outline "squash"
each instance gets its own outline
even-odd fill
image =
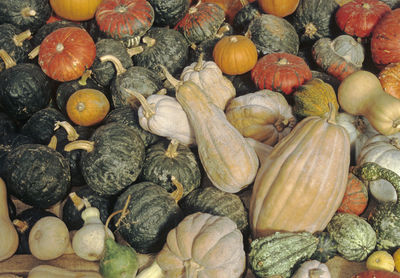
[[[267,14],[271,14],[276,16],[283,17],[287,16],[295,12],[296,9],[300,1],[301,0],[287,0],[283,1],[279,0],[258,0],[257,2],[262,11]]]
[[[149,0],[149,2],[152,6],[154,10],[154,26],[163,27],[168,26],[172,28],[183,18],[188,11],[192,0],[176,0],[172,1],[156,0]]]
[[[395,97],[400,99],[400,90],[398,85],[399,73],[400,63],[391,63],[386,66],[379,72],[378,77],[384,91],[389,94]]]
[[[382,250],[378,250],[373,252],[368,256],[368,257],[366,261],[366,266],[368,270],[384,270],[388,271],[393,272],[395,268],[395,263],[393,258],[391,254],[386,251]]]
[[[400,274],[395,272],[392,272],[384,270],[365,270],[367,271],[363,271],[351,277],[354,278],[395,278],[399,278],[400,276]]]
[[[54,12],[59,16],[66,19],[73,21],[84,21],[93,18],[98,7],[102,0],[87,0],[83,1],[79,0],[50,0],[50,4]]]
[[[60,257],[66,251],[69,246],[70,242],[70,238],[68,229],[63,221],[57,217],[51,216],[47,216],[38,220],[33,226],[29,234],[29,247],[31,252],[34,257],[40,260],[51,260]]]
[[[30,52],[29,58],[33,59],[33,55],[35,58],[38,54],[38,50],[37,47],[41,48],[40,47],[41,42],[43,41],[45,37],[55,30],[60,28],[67,27],[77,27],[81,26],[79,22],[74,22],[67,20],[60,20],[53,22],[42,25],[32,36],[30,40],[31,43],[33,48],[31,54]]]
[[[19,243],[19,237],[17,232],[9,217],[9,210],[7,204],[8,204],[7,195],[7,189],[4,180],[0,177],[0,225],[1,229],[0,231],[3,235],[0,242],[0,262],[5,260],[9,258],[14,255],[17,250]]]
[[[207,95],[192,81],[179,81],[175,79],[164,69],[167,79],[174,85],[176,92],[176,98],[188,116],[189,122],[193,128],[200,159],[207,175],[216,187],[226,192],[235,193],[246,187],[253,182],[258,169],[259,163],[257,156],[254,150],[245,140],[238,130],[227,120],[223,111],[219,107],[212,103]]]
[[[337,250],[338,245],[337,243],[331,236],[328,232],[324,231],[313,234],[318,237],[318,241],[317,250],[311,255],[310,259],[319,261],[323,263],[325,263],[330,259],[337,255],[338,255]]]
[[[261,16],[261,12],[259,8],[257,0],[244,6],[238,11],[233,19],[232,24],[232,26],[237,33],[240,34],[244,34],[248,28],[249,25],[253,19],[259,16]]]
[[[292,277],[293,278],[312,278],[316,277],[323,278],[331,278],[330,272],[328,267],[327,265],[316,260],[310,260],[303,262]]]
[[[342,81],[338,89],[338,100],[341,107],[344,111],[353,115],[363,115],[376,130],[382,134],[387,136],[396,133],[400,131],[399,119],[400,117],[400,100],[384,92],[377,76],[370,72],[364,70],[360,70],[355,72]]]
[[[77,271],[67,270],[67,269],[51,265],[42,264],[32,268],[29,272],[28,276],[26,277],[31,278],[102,278],[102,277],[99,273],[95,272]]]
[[[343,213],[351,213],[357,215],[361,215],[367,207],[369,199],[368,195],[368,187],[356,176],[350,171],[348,176],[348,180],[346,190],[340,206],[337,211]]]
[[[165,245],[156,257],[156,261],[159,266],[167,277],[198,277],[221,278],[237,278],[242,277],[246,267],[246,260],[243,242],[243,237],[233,221],[227,217],[211,215],[207,213],[198,212],[187,216],[173,229],[168,233]]]
[[[393,256],[394,261],[395,265],[395,269],[398,273],[400,269],[400,248],[399,248],[397,249],[396,249],[392,256]]]
[[[296,125],[292,131],[277,144],[261,166],[254,183],[249,210],[250,226],[254,238],[269,235],[277,231],[288,231],[292,232],[301,231],[315,232],[324,230],[329,221],[336,211],[340,204],[346,188],[350,159],[350,144],[348,135],[345,129],[335,123],[335,113],[332,107],[328,118],[310,116],[304,119]]]

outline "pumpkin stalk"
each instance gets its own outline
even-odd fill
[[[36,16],[37,12],[29,7],[27,7],[21,10],[21,15],[24,17],[31,17]]]
[[[224,34],[230,30],[230,26],[226,23],[222,25],[218,30],[215,36],[217,38],[222,38]],[[240,0],[242,1],[244,0]]]
[[[50,140],[49,144],[47,146],[52,149],[55,150],[56,150],[56,148],[58,141],[56,136],[54,135],[53,135]]]
[[[87,69],[87,71],[86,69],[78,82],[81,86],[86,86],[87,84],[87,79],[91,76],[92,72],[91,70]]]
[[[29,227],[28,223],[26,221],[22,221],[18,219],[14,219],[12,222],[13,224],[20,233],[22,233],[26,231]]]
[[[33,49],[33,50],[28,53],[28,55],[29,59],[33,59],[39,55],[40,45],[38,45],[38,46]]]
[[[183,185],[174,177],[176,176],[171,176],[171,180],[173,184],[174,184],[177,189],[170,194],[174,199],[177,204],[183,196],[183,190],[184,192]]]
[[[69,197],[73,203],[74,207],[79,211],[81,211],[84,207],[85,209],[85,203],[82,198],[81,198],[74,192],[72,192],[68,195]]]
[[[116,57],[112,55],[103,55],[105,56],[101,56],[100,59],[101,62],[109,62],[113,63],[114,66],[116,70],[116,75],[118,76],[126,72],[128,70],[126,69],[125,69],[120,60]]]
[[[309,37],[313,37],[317,32],[318,30],[313,23],[308,23],[305,27],[305,35]]]
[[[194,68],[195,71],[201,71],[203,66],[203,60],[204,54],[205,53],[201,52],[198,59],[196,64]]]
[[[159,65],[161,68],[164,74],[167,79],[176,89],[181,86],[183,82],[178,80],[171,75],[168,70],[164,65]]]
[[[179,141],[175,140],[177,139],[172,139],[170,142],[166,151],[165,154],[167,157],[172,158],[176,157],[178,154],[177,150],[179,145]]]
[[[143,95],[133,90],[122,88],[125,92],[131,96],[132,96],[139,100],[140,103],[143,109],[144,115],[146,118],[147,120],[156,114],[153,107],[150,105],[149,104],[146,99]]]
[[[145,49],[141,46],[137,46],[137,47],[128,48],[127,51],[130,57],[131,57],[138,54],[142,53],[144,50]]]
[[[3,49],[0,49],[0,58],[2,59],[5,64],[5,69],[8,69],[16,65],[16,63],[14,59]]]
[[[64,151],[68,151],[67,152],[80,149],[81,150],[85,150],[88,152],[90,152],[94,150],[94,143],[93,141],[83,140],[76,140],[74,141],[69,143],[64,147]]]
[[[148,46],[146,47],[151,47],[155,45],[156,41],[154,38],[151,38],[147,36],[146,36],[142,38],[142,42],[146,44]]]
[[[121,215],[116,224],[115,225],[117,228],[120,224],[120,223],[125,216],[126,216],[128,212],[127,210],[131,196],[132,195],[128,195],[127,199],[124,206],[122,210],[118,210],[110,214],[106,221],[105,225],[104,226],[106,232],[106,236],[108,234],[107,231],[107,229],[109,225],[109,223],[112,218],[113,217],[118,214],[121,213]]]
[[[13,37],[13,42],[14,42],[16,46],[22,46],[23,42],[28,39],[31,38],[31,34],[32,35],[30,30],[27,30],[23,32],[14,36]]]
[[[57,121],[55,124],[55,126],[54,131],[55,131],[61,127],[62,127],[66,130],[67,134],[67,139],[70,141],[74,141],[78,139],[79,137],[79,135],[75,129],[69,122],[65,121]]]

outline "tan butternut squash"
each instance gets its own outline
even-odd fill
[[[88,271],[74,271],[68,270],[63,268],[50,265],[40,265],[35,267],[28,273],[28,278],[102,278],[102,277],[99,273],[92,271],[94,272]]]
[[[367,118],[371,125],[380,133],[384,135],[391,135],[400,131],[400,100],[386,93],[385,93],[377,76],[370,72],[364,70],[360,70],[350,75],[341,82],[338,89],[338,100],[342,109],[348,113],[354,115],[361,115]]]
[[[16,251],[18,247],[19,241],[18,234],[16,230],[9,217],[8,205],[7,200],[7,192],[6,185],[3,179],[0,177],[0,233],[1,237],[0,238],[0,261],[6,260],[12,256]]]
[[[269,235],[277,231],[287,231],[291,232],[306,231],[313,233],[324,229],[338,208],[344,195],[350,163],[350,141],[346,130],[334,122],[335,114],[333,108],[328,118],[323,118],[316,116],[310,116],[304,119],[295,126],[291,133],[281,140],[263,162],[255,180],[250,201],[249,216],[252,233],[255,238]]]
[[[212,102],[208,96],[192,81],[179,81],[172,77],[164,67],[164,72],[168,80],[176,89],[176,98],[186,113],[190,123],[193,128],[198,149],[199,157],[207,175],[215,187],[226,192],[235,193],[246,187],[253,182],[259,166],[259,161],[256,152],[247,142],[241,134],[226,118],[224,111]]]

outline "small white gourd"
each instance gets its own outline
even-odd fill
[[[330,272],[326,264],[320,262],[316,260],[308,260],[301,264],[300,267],[292,277],[293,278],[331,278]]]
[[[81,216],[84,222],[84,224],[74,235],[72,242],[72,247],[77,256],[89,261],[96,261],[101,259],[104,249],[105,233],[105,229],[104,225],[100,219],[100,213],[98,209],[94,207],[88,207],[82,212]],[[108,234],[110,237],[114,238],[113,233],[107,228]]]

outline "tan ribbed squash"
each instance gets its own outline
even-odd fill
[[[255,180],[250,203],[249,215],[251,228],[254,238],[269,235],[277,231],[288,231],[292,232],[303,231],[314,232],[323,230],[333,216],[340,204],[345,192],[350,160],[350,146],[349,137],[346,130],[335,123],[335,112],[332,108],[327,118],[323,118],[316,116],[311,116],[304,119],[295,126],[291,133],[281,140],[274,148],[270,155],[264,160]]]

